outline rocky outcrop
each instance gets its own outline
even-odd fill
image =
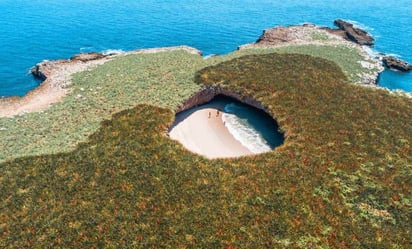
[[[264,44],[277,45],[284,43],[288,43],[296,39],[296,38],[291,31],[291,29],[287,27],[278,27],[270,29],[264,30],[262,35],[260,36],[256,42],[256,43],[260,44]]]
[[[331,41],[335,40],[332,37],[325,36],[328,33],[344,38],[345,40],[353,42],[360,45],[366,45],[370,46],[374,44],[374,38],[365,31],[355,27],[351,23],[338,19],[333,22],[339,29],[334,29],[326,27],[319,27],[315,25],[311,24],[304,24],[300,26],[294,26],[282,27],[282,26],[264,30],[262,34],[255,43],[259,45],[266,45],[275,46],[285,44],[298,44],[303,43],[314,42],[313,36],[316,32],[318,36],[323,36],[324,38],[323,42]],[[319,31],[326,31],[327,33],[322,35]]]
[[[334,21],[334,23],[340,30],[344,31],[345,36],[343,36],[344,38],[352,41],[358,44],[363,45],[372,46],[374,43],[374,38],[365,31],[359,28],[354,27],[351,23],[344,21],[340,19],[338,19]],[[342,33],[340,32],[336,32],[336,34]]]
[[[47,77],[41,69],[41,64],[39,63],[35,65],[31,70],[31,72],[34,77],[43,81],[47,79]]]
[[[193,95],[182,104],[175,112],[178,113],[182,111],[187,110],[193,107],[204,104],[210,101],[218,95],[222,95],[233,98],[243,103],[254,107],[263,111],[272,116],[269,112],[267,107],[263,105],[251,96],[245,96],[235,92],[228,89],[222,88],[218,86],[207,86],[198,92]]]
[[[53,61],[45,60],[41,62],[36,64],[31,70],[32,75],[36,78],[44,81],[45,80],[49,77],[54,70],[62,65],[65,65],[70,63],[70,60],[59,60]]]
[[[95,52],[91,52],[89,53],[82,53],[74,56],[70,58],[70,60],[75,61],[79,61],[86,62],[88,61],[101,59],[105,57],[106,56],[100,53]]]
[[[382,59],[384,65],[388,68],[394,70],[402,71],[403,72],[407,72],[412,70],[412,65],[405,61],[404,61],[392,56],[384,56]]]
[[[91,53],[83,53],[76,55],[75,55],[68,60],[60,60],[50,61],[46,60],[42,62],[37,64],[30,70],[32,74],[34,77],[43,81],[47,79],[48,75],[57,68],[59,68],[62,66],[66,66],[72,64],[74,65],[78,63],[84,63],[92,61],[97,61],[103,59],[108,56],[99,53],[93,52],[89,52]]]
[[[146,53],[154,53],[170,51],[179,50],[183,50],[193,54],[202,56],[202,52],[194,48],[186,46],[175,46],[173,47],[154,48],[148,49],[141,49],[133,51],[121,53],[117,53],[105,54],[95,52],[83,53],[78,54],[73,56],[67,60],[60,60],[50,61],[46,60],[35,65],[30,71],[34,77],[43,81],[47,79],[50,74],[58,69],[67,67],[76,67],[83,64],[98,64],[106,62],[109,59],[119,56],[135,54]]]

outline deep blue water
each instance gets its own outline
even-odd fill
[[[376,39],[375,50],[386,53],[392,53],[412,62],[412,30],[409,26],[412,22],[412,5],[410,0],[389,1],[385,0],[338,0],[334,1],[310,0],[285,0],[279,1],[259,0],[228,0],[224,1],[210,0],[183,0],[177,1],[165,0],[161,1],[147,0],[138,1],[126,0],[73,0],[69,1],[23,0],[0,0],[0,96],[22,95],[39,84],[28,74],[28,70],[37,63],[45,59],[50,60],[69,57],[80,52],[103,51],[111,49],[130,50],[153,47],[180,45],[187,45],[195,47],[203,51],[204,55],[228,53],[236,49],[238,45],[254,42],[264,29],[279,25],[288,25],[309,22],[325,26],[333,26],[333,20],[337,18],[356,21],[361,25],[366,26]],[[405,74],[386,72],[381,77],[381,85],[391,88],[398,88],[412,92],[412,73]]]

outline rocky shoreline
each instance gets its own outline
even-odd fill
[[[197,49],[186,46],[177,46],[175,47],[169,47],[137,50],[128,52],[112,54],[103,54],[94,52],[76,55],[66,60],[58,60],[50,61],[46,60],[35,65],[31,70],[34,77],[43,80],[40,86],[31,91],[23,97],[16,97],[0,98],[0,117],[11,117],[37,111],[42,111],[48,109],[51,105],[60,101],[70,92],[70,88],[68,87],[71,83],[72,75],[79,72],[92,69],[94,67],[105,63],[119,56],[124,56],[133,54],[148,53],[153,53],[177,50],[184,50],[197,55],[201,56],[201,52]]]
[[[374,45],[374,38],[364,30],[356,27],[352,24],[340,19],[334,20],[334,23],[337,28],[322,27],[311,24],[305,24],[301,25],[284,27],[280,26],[264,30],[262,34],[255,43],[243,45],[237,49],[243,49],[261,47],[269,47],[289,45],[303,45],[307,44],[332,45],[344,45],[355,44],[358,48],[363,50],[361,46],[366,46],[370,47]],[[380,61],[379,63],[389,69],[404,72],[412,71],[412,65],[407,62],[394,57],[383,54],[379,54],[379,56],[373,59]],[[323,34],[319,33],[325,31]]]
[[[32,68],[31,72],[33,76],[43,81],[40,86],[33,90],[23,97],[10,97],[0,99],[0,117],[11,117],[35,111],[41,111],[49,108],[51,104],[61,101],[70,91],[71,78],[74,73],[89,70],[94,67],[103,64],[116,57],[142,53],[153,53],[176,50],[184,50],[190,53],[201,56],[202,52],[192,47],[184,46],[145,49],[121,53],[104,54],[93,52],[76,55],[66,60],[44,61],[37,64]],[[358,49],[364,60],[359,62],[362,67],[376,69],[377,73],[361,75],[363,79],[360,83],[368,85],[376,85],[380,72],[384,70],[383,65],[395,70],[404,71],[412,70],[412,66],[408,63],[393,57],[382,56],[378,58],[372,58],[361,46],[372,46],[375,40],[366,32],[358,28],[347,22],[337,19],[334,24],[339,27],[336,29],[321,27],[311,24],[306,24],[297,26],[279,27],[264,30],[263,33],[255,43],[239,46],[238,49],[262,48],[266,48],[295,45],[306,45],[308,44],[317,45],[349,46]],[[223,89],[204,89],[193,98],[210,99],[219,94],[224,94],[266,111],[259,103],[253,103],[253,100],[249,100]],[[184,109],[191,105],[192,100],[188,100],[185,105]]]
[[[246,49],[260,49],[275,48],[287,46],[303,46],[307,45],[324,46],[341,46],[356,49],[363,58],[358,62],[360,66],[371,71],[371,73],[366,73],[359,76],[361,79],[355,83],[366,85],[371,85],[376,86],[379,75],[384,69],[381,60],[378,58],[373,58],[370,54],[366,52],[363,46],[348,39],[343,30],[333,29],[318,26],[311,24],[305,24],[301,25],[296,25],[285,27],[281,26],[264,30],[261,36],[257,40],[256,42],[250,44],[246,44],[238,47],[239,50]]]

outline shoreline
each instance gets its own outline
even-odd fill
[[[166,47],[143,49],[117,53],[113,53],[105,55],[97,53],[90,53],[98,55],[97,57],[88,58],[88,54],[82,54],[74,56],[70,59],[66,60],[44,61],[37,64],[34,68],[34,74],[41,78],[45,79],[39,86],[30,91],[22,97],[13,96],[11,97],[0,98],[0,118],[5,117],[9,118],[27,113],[43,111],[47,109],[53,104],[62,101],[66,95],[70,93],[71,78],[73,74],[84,71],[105,63],[117,57],[145,53],[156,53],[177,50],[184,50],[192,54],[201,55],[201,51],[188,46],[174,46],[172,47]],[[279,39],[275,37],[274,43],[265,41],[263,43],[257,42],[250,44],[239,45],[238,50],[260,48],[260,49],[281,47],[286,46],[315,45],[348,46],[357,49],[363,57],[363,61],[359,61],[360,67],[367,68],[377,68],[377,73],[359,75],[362,79],[359,85],[384,89],[391,93],[408,97],[412,97],[411,93],[406,92],[399,90],[394,91],[377,85],[377,81],[380,74],[384,69],[381,62],[370,54],[359,44],[346,40],[338,35],[327,31],[322,27],[311,24],[304,24],[285,27],[280,26],[266,30],[265,31],[279,30],[281,36],[286,36],[286,40]]]
[[[175,140],[181,143],[185,148],[194,153],[204,156],[209,159],[229,158],[254,155],[255,154],[243,145],[233,136],[225,125],[222,116],[224,113],[218,106],[209,105],[204,107],[195,107],[177,114],[175,122],[170,129],[168,133],[171,139]],[[219,115],[216,114],[219,109]]]
[[[371,69],[376,69],[377,73],[364,74],[359,76],[363,79],[356,83],[359,85],[368,85],[376,87],[379,87],[378,82],[379,76],[385,69],[382,64],[381,60],[374,57],[368,52],[364,45],[361,45],[353,41],[350,41],[344,38],[332,29],[311,24],[302,24],[304,25],[278,26],[264,30],[263,33],[256,42],[239,46],[237,50],[250,49],[264,49],[277,48],[291,46],[303,46],[307,45],[324,46],[328,45],[331,46],[342,46],[356,49],[363,58],[358,62],[362,68]]]
[[[31,90],[25,95],[21,97],[15,96],[0,98],[0,118],[10,118],[28,113],[47,110],[53,104],[62,101],[67,94],[71,91],[70,87],[73,74],[81,72],[103,64],[117,57],[136,54],[164,52],[178,50],[183,50],[192,54],[201,55],[201,51],[188,46],[175,46],[168,47],[141,49],[125,52],[105,55],[94,53],[101,56],[95,58],[83,60],[81,57],[83,55],[87,57],[88,54],[84,54],[76,55],[81,58],[79,59],[74,56],[70,59],[64,60],[65,59],[51,61],[45,60],[37,64],[33,68],[40,78],[44,78],[41,84],[37,87]]]

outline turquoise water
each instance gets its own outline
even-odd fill
[[[143,1],[121,0],[75,0],[69,1],[23,0],[0,0],[0,96],[22,95],[39,84],[28,74],[28,70],[35,64],[45,59],[50,60],[69,57],[80,52],[113,50],[131,50],[143,48],[179,45],[187,45],[195,47],[203,51],[204,55],[228,53],[236,49],[238,45],[254,42],[264,29],[279,25],[288,25],[309,22],[325,26],[332,26],[334,19],[339,18],[356,21],[367,29],[376,39],[375,51],[396,54],[407,60],[412,61],[412,30],[409,26],[412,22],[412,5],[410,0],[389,1],[385,0],[350,0],[326,1],[315,0],[307,1],[301,0],[263,1],[251,0],[223,1],[211,0],[207,1],[187,0],[174,1],[166,0],[161,1],[147,0]],[[412,92],[412,73],[405,74],[386,72],[381,77],[380,84],[390,88],[398,88]]]
[[[185,111],[176,115],[175,125],[180,122],[194,111],[198,109],[207,108],[215,108],[222,111],[222,119],[226,127],[236,140],[237,140],[251,151],[256,154],[270,151],[284,143],[284,135],[279,132],[279,128],[275,120],[262,110],[256,108],[242,103],[230,97],[219,95],[207,103]]]
[[[284,143],[284,135],[278,131],[278,125],[269,115],[255,108],[227,98],[228,101],[223,108],[225,112],[222,117],[226,127],[232,135],[253,153],[261,153],[269,151]]]

